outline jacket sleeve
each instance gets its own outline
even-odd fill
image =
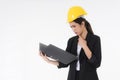
[[[72,44],[72,39],[69,39],[67,43],[67,46],[66,51],[69,52],[70,52]],[[70,64],[64,64],[60,62],[58,63],[60,64],[56,67],[61,68],[69,67],[67,66]]]
[[[92,57],[89,59],[88,60],[89,63],[92,64],[93,67],[98,68],[100,66],[101,62],[101,45],[100,38],[98,37],[96,37],[95,41],[92,52]]]

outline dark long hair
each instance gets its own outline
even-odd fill
[[[80,17],[78,18],[73,21],[81,25],[82,21],[86,22],[85,23],[85,26],[88,32],[89,33],[94,34],[94,33],[89,22],[84,18],[82,17]]]

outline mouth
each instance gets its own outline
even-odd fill
[[[74,33],[77,34],[77,32]]]

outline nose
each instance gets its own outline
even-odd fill
[[[74,28],[71,29],[75,32],[77,30]]]

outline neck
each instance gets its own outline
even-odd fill
[[[88,33],[87,30],[84,30],[82,34],[80,36],[84,39],[86,39],[87,33]]]

